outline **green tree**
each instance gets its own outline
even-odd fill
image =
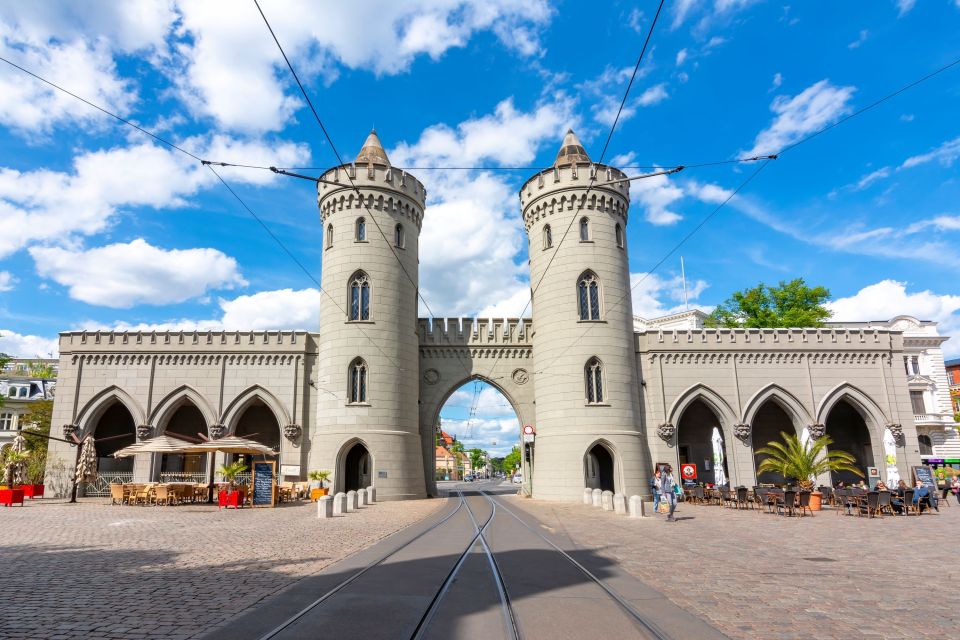
[[[450,450],[455,453],[465,453],[464,445],[459,440],[454,440],[453,444],[451,445]]]
[[[11,357],[4,353],[0,352],[0,374],[3,371],[11,359]],[[5,402],[3,396],[0,396],[0,409],[4,406]]]
[[[55,374],[53,365],[44,363],[40,361],[29,361],[26,367],[28,376],[34,378],[51,379],[55,377]]]
[[[469,451],[471,466],[474,472],[475,472],[484,466],[484,459],[486,455],[485,451],[479,448],[474,448]]]
[[[794,327],[820,327],[832,314],[824,305],[830,298],[830,291],[823,286],[809,287],[801,277],[788,282],[782,280],[778,286],[768,286],[762,283],[753,288],[735,292],[729,299],[716,307],[704,323],[711,327],[736,327],[759,328]]]
[[[521,458],[521,452],[519,446],[515,445],[507,456],[503,460],[503,465],[504,471],[511,473],[520,464]]]
[[[769,456],[762,460],[757,469],[758,473],[769,472],[778,473],[786,478],[796,480],[800,488],[809,489],[815,484],[812,478],[831,471],[849,471],[861,477],[864,475],[856,465],[856,459],[852,454],[838,450],[826,450],[834,441],[828,436],[824,436],[814,441],[803,443],[797,435],[781,432],[782,442],[772,441],[766,447],[758,449],[755,453]]]
[[[53,400],[44,400],[31,403],[28,412],[20,416],[20,423],[23,427],[22,432],[27,448],[31,453],[26,470],[27,481],[32,484],[42,484],[44,480],[49,440],[46,436],[50,435],[53,404]]]
[[[498,473],[504,471],[504,457],[495,457],[489,459],[493,472]]]

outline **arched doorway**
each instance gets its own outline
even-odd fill
[[[919,451],[921,456],[933,456],[933,443],[931,437],[926,434],[919,434],[918,439]]]
[[[757,450],[768,447],[770,442],[782,442],[781,432],[792,436],[797,433],[793,422],[785,410],[775,401],[769,400],[760,407],[753,420],[752,432],[755,472],[759,467],[762,461],[769,456],[757,452]],[[787,481],[782,474],[767,471],[762,473],[757,472],[757,484],[783,484]]]
[[[91,430],[98,459],[98,472],[104,473],[125,472],[133,472],[134,457],[114,458],[112,454],[120,449],[135,443],[136,439],[135,422],[129,410],[119,401],[115,401],[97,418]]]
[[[207,462],[207,454],[163,454],[161,458],[160,477],[162,481],[195,481],[202,482],[206,478]],[[189,400],[184,400],[166,422],[164,433],[189,442],[200,442],[200,434],[207,434],[206,420],[198,407]]]
[[[867,467],[874,466],[874,460],[871,437],[864,418],[854,405],[845,399],[836,403],[830,411],[825,422],[827,435],[833,440],[832,449],[844,451],[853,455],[856,459],[856,465],[866,478]],[[833,473],[833,483],[842,481],[846,483],[858,482],[863,479],[855,474],[846,471]]]
[[[707,403],[698,398],[685,408],[677,425],[677,441],[678,463],[683,464],[695,464],[697,468],[697,479],[701,482],[720,484],[728,483],[730,477],[727,464],[726,441],[720,419]]]
[[[281,429],[277,418],[272,410],[260,398],[254,398],[244,409],[237,422],[234,432],[236,436],[253,440],[269,447],[279,453],[281,441]],[[254,459],[263,460],[264,456],[253,456],[245,454],[235,456],[234,460],[241,460],[250,468]],[[272,456],[266,456],[266,460],[277,460],[277,455]]]
[[[371,457],[366,447],[361,442],[356,442],[351,446],[343,460],[342,466],[343,492],[354,491],[371,486]]]
[[[587,453],[585,457],[585,488],[616,492],[615,484],[614,461],[613,456],[608,448],[601,443],[597,443]]]

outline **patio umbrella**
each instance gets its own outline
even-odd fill
[[[141,453],[190,453],[189,448],[197,446],[197,444],[167,435],[162,435],[133,444],[117,451],[112,455],[115,457],[129,457]]]
[[[23,476],[26,465],[26,461],[20,461],[12,465],[12,482],[14,486],[23,484]],[[27,452],[25,439],[21,433],[18,433],[13,440],[11,444],[11,451],[19,453],[23,453]]]
[[[715,485],[724,485],[726,481],[724,470],[723,440],[718,428],[714,427],[712,436],[714,472],[715,480]]]
[[[87,437],[83,442],[78,464],[76,470],[76,483],[89,482],[96,481],[98,460],[93,437]]]
[[[887,486],[894,486],[899,482],[900,478],[899,471],[897,465],[896,446],[896,442],[889,428],[884,431],[883,443],[886,462],[887,478]]]
[[[270,456],[277,455],[276,451],[265,445],[250,439],[234,436],[228,436],[198,444],[189,445],[181,452],[194,453],[219,452],[237,454],[248,454]],[[208,485],[209,489],[208,502],[213,502],[214,468],[211,464]]]

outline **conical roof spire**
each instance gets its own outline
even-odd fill
[[[554,162],[554,166],[563,166],[578,162],[590,163],[591,161],[587,153],[576,135],[572,129],[568,129]]]
[[[372,129],[365,141],[355,160],[356,163],[374,163],[391,165],[375,129]]]

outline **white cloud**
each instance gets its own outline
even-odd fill
[[[674,14],[671,28],[676,29],[681,26],[696,4],[696,0],[678,0],[674,4]]]
[[[668,95],[665,87],[665,83],[660,83],[645,90],[637,99],[637,103],[642,106],[649,106],[654,105],[666,99]]]
[[[478,447],[486,451],[493,457],[501,457],[509,453],[513,446],[519,444],[520,427],[517,417],[507,418],[487,418],[480,416],[472,420],[460,419],[441,418],[441,428],[446,432],[456,436],[468,448]]]
[[[675,64],[679,67],[685,62],[688,56],[688,51],[685,47],[676,54]]]
[[[653,273],[630,273],[631,280],[633,308],[633,314],[646,319],[651,319],[683,311],[687,309],[684,303],[683,278],[679,274],[668,277],[664,277]],[[687,298],[690,303],[689,308],[710,311],[709,307],[698,305],[695,301],[709,286],[707,282],[701,279],[687,279]]]
[[[3,292],[12,290],[17,280],[10,272],[6,271],[0,271],[0,292]]]
[[[672,182],[669,176],[663,175],[631,181],[630,186],[631,200],[644,208],[646,220],[655,225],[671,225],[682,219],[682,215],[672,210],[671,205],[684,197],[684,190]]]
[[[943,167],[950,167],[960,156],[960,136],[951,140],[946,141],[934,149],[927,153],[911,157],[904,161],[899,168],[904,169],[935,161],[939,162]]]
[[[896,3],[898,11],[898,18],[903,16],[912,10],[916,3],[916,0],[896,0]]]
[[[903,114],[898,118],[902,121],[905,122],[912,122],[915,118],[916,117],[912,114]]]
[[[643,24],[644,12],[636,7],[632,9],[628,19],[628,23],[631,29],[637,33],[642,33],[644,25]]]
[[[960,231],[960,216],[941,215],[927,220],[922,220],[912,224],[906,229],[905,234],[917,233],[925,229],[932,227],[941,232],[950,231]]]
[[[858,49],[867,39],[870,33],[866,30],[861,30],[857,39],[851,42],[847,45],[848,49]]]
[[[882,167],[862,177],[855,185],[855,190],[859,191],[867,188],[874,183],[887,177],[891,174],[891,167]]]
[[[68,288],[71,298],[91,304],[115,308],[128,308],[137,304],[159,305],[182,302],[202,295],[212,289],[229,289],[247,284],[240,274],[236,261],[218,250],[206,248],[179,250],[167,250],[155,247],[140,239],[124,244],[119,243],[87,250],[75,250],[35,247],[30,249],[38,274],[51,279]]]
[[[769,91],[775,90],[781,86],[783,81],[783,77],[781,73],[777,72],[772,79],[772,83],[771,87]]]
[[[40,336],[20,334],[6,329],[0,329],[0,353],[4,353],[14,357],[30,358],[39,357],[57,357],[59,352],[59,343],[57,338],[49,338]]]
[[[852,86],[836,87],[827,80],[821,80],[795,96],[777,96],[771,104],[771,109],[776,115],[770,126],[759,133],[756,138],[752,149],[745,153],[749,156],[778,153],[785,147],[833,122],[851,111],[850,101],[855,90]]]
[[[838,299],[826,304],[834,314],[832,320],[846,321],[884,320],[900,315],[909,315],[922,320],[938,321],[940,334],[950,336],[960,334],[960,295],[938,294],[928,290],[908,292],[906,282],[887,279],[865,287],[852,296]],[[956,337],[944,344],[944,350],[948,356],[960,352],[960,342]]]
[[[128,207],[147,206],[157,208],[186,206],[187,198],[203,188],[218,184],[215,177],[205,168],[179,152],[147,143],[86,152],[74,157],[70,173],[42,169],[24,172],[0,167],[0,215],[7,223],[5,232],[0,237],[0,258],[35,242],[67,243],[74,234],[90,235],[102,231],[112,223],[120,210]],[[296,164],[310,158],[306,145],[267,140],[243,141],[218,135],[207,138],[192,138],[182,143],[197,154],[240,163],[261,163],[270,159],[280,165]],[[244,169],[217,168],[228,179],[262,186],[277,179],[271,172]]]

